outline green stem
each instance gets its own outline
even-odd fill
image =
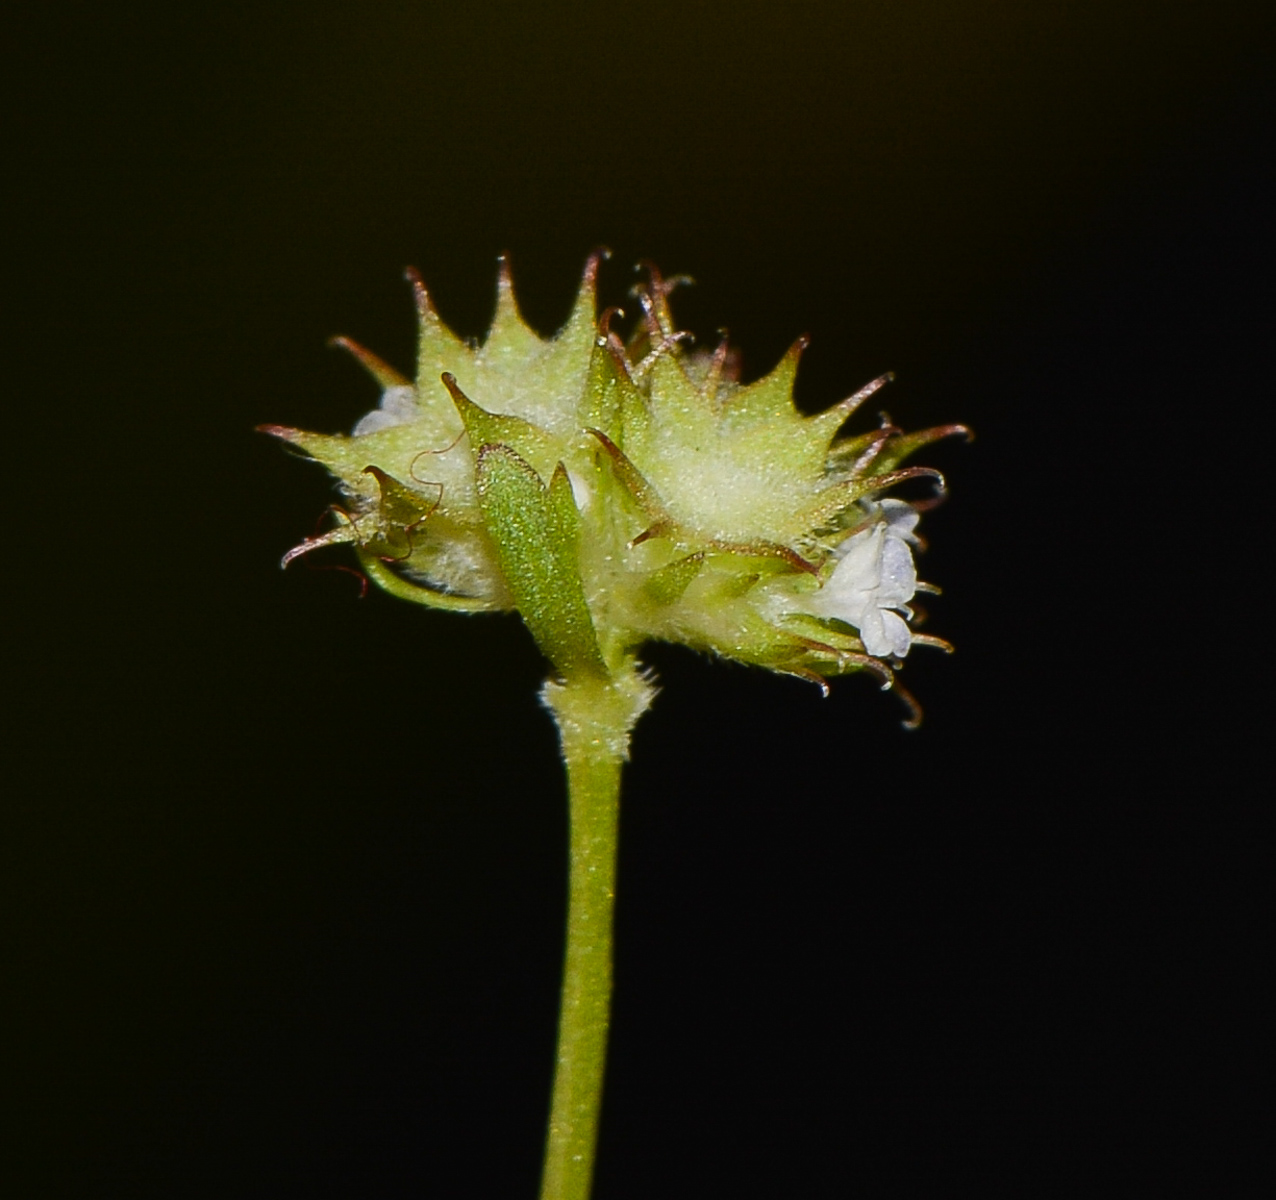
[[[569,785],[569,901],[556,1067],[540,1200],[589,1200],[602,1095],[612,982],[612,930],[621,766],[627,755],[628,731],[649,702],[653,691],[632,669],[612,681],[591,676],[545,686],[544,700],[557,719]]]

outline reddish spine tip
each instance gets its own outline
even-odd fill
[[[422,277],[417,268],[409,266],[404,269],[404,277],[411,285],[416,306],[421,316],[433,318],[437,316],[431,299]]]
[[[599,337],[605,339],[610,335],[610,323],[614,317],[624,318],[624,310],[617,306],[610,306],[603,311],[597,322],[597,332]]]
[[[440,378],[455,403],[459,406],[473,406],[473,403],[460,388],[454,375],[450,372],[443,372]]]
[[[290,442],[298,440],[303,431],[290,427],[271,424],[261,424],[254,427],[255,431],[264,433]]]
[[[595,286],[600,263],[612,257],[610,249],[604,246],[597,246],[588,256],[583,273],[583,285],[592,290]]]

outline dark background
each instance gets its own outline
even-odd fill
[[[59,6],[11,19],[6,352],[10,545],[6,797],[0,804],[2,1194],[17,1197],[533,1197],[550,1079],[564,885],[565,804],[551,725],[534,698],[544,667],[517,621],[432,614],[359,589],[348,575],[276,567],[332,498],[324,478],[251,430],[260,421],[343,430],[375,401],[376,389],[323,339],[344,332],[410,369],[414,316],[401,268],[418,265],[454,329],[479,336],[491,312],[497,253],[509,252],[526,316],[546,333],[565,317],[587,251],[610,245],[603,300],[622,303],[639,256],[696,277],[675,312],[706,340],[727,325],[755,375],[808,332],[798,399],[814,411],[889,368],[899,375],[883,403],[905,427],[962,419],[979,437],[927,455],[949,474],[953,500],[926,520],[925,576],[945,586],[928,627],[957,643],[953,659],[916,652],[904,675],[928,714],[920,733],[903,732],[898,702],[851,678],[823,702],[811,686],[653,646],[663,692],[637,732],[624,799],[613,1047],[596,1195],[611,1198],[987,1195],[1067,1196],[1174,1180],[1196,1194],[1247,1195],[1271,1132],[1257,1094],[1271,849],[1265,770],[1264,418],[1271,405],[1272,7],[1181,2],[532,5],[308,2],[193,10]]]

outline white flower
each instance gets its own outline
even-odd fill
[[[812,598],[811,609],[819,615],[837,618],[857,628],[867,653],[878,658],[890,655],[903,658],[911,647],[912,636],[905,619],[913,615],[907,604],[915,595],[917,581],[910,543],[917,542],[913,532],[920,515],[906,502],[885,498],[873,505],[874,520],[845,541],[836,551],[837,565],[821,591]]]
[[[384,389],[379,406],[363,416],[353,429],[353,436],[360,436],[408,423],[419,418],[420,412],[417,401],[415,387],[408,385],[391,385]]]

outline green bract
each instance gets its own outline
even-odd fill
[[[690,351],[668,314],[669,285],[654,271],[638,292],[644,316],[627,344],[609,329],[614,310],[595,316],[596,255],[589,260],[572,315],[554,339],[542,340],[522,321],[503,262],[493,325],[481,347],[465,345],[441,323],[418,276],[410,272],[421,322],[416,383],[343,338],[384,388],[381,404],[344,437],[266,426],[322,464],[338,478],[345,502],[330,533],[301,543],[284,560],[332,543],[353,543],[369,576],[394,593],[431,606],[472,611],[517,609],[561,677],[614,676],[648,638],[671,641],[816,680],[868,668],[887,682],[912,643],[946,644],[912,631],[909,602],[918,586],[912,560],[917,509],[882,493],[904,479],[938,472],[900,465],[916,449],[963,427],[943,426],[908,435],[888,425],[839,439],[842,424],[886,376],[816,417],[800,415],[791,399],[801,340],[766,378],[744,386],[736,380],[725,343],[713,355]]]

